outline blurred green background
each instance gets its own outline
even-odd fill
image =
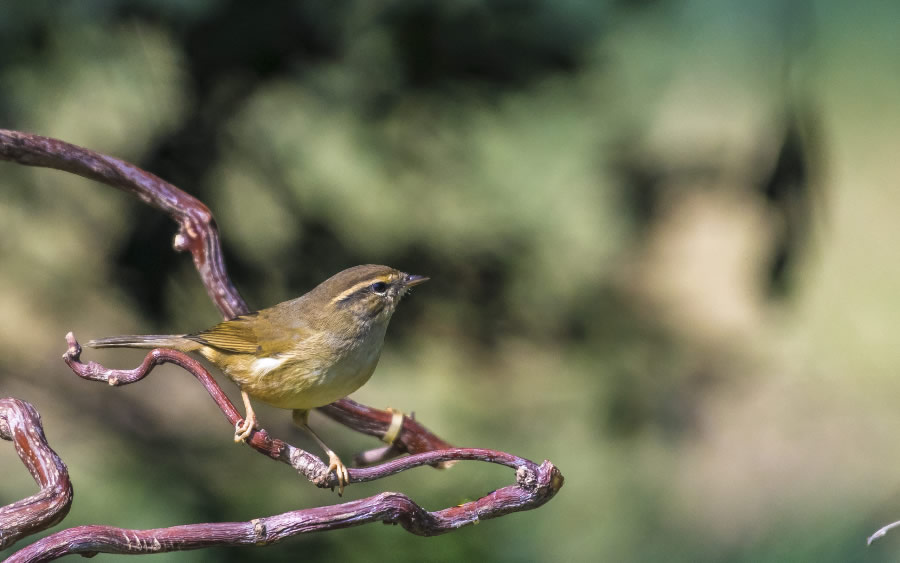
[[[253,308],[297,296],[338,270],[360,263],[383,263],[431,277],[395,314],[377,374],[352,397],[367,404],[404,409],[455,445],[494,448],[559,465],[567,484],[549,505],[434,538],[421,538],[381,525],[300,537],[263,549],[219,549],[159,555],[153,561],[329,560],[334,561],[894,561],[900,553],[900,532],[866,549],[865,536],[900,516],[900,349],[892,334],[900,322],[899,72],[898,6],[862,7],[836,2],[490,0],[251,3],[238,0],[0,3],[0,126],[53,136],[134,162],[204,200],[216,214],[233,279]],[[175,223],[126,194],[67,174],[3,163],[0,171],[0,393],[31,401],[42,414],[48,437],[70,468],[77,495],[65,526],[94,523],[146,529],[193,522],[243,520],[340,500],[231,440],[231,430],[199,385],[176,369],[164,369],[137,385],[116,389],[79,380],[60,362],[67,330],[81,337],[199,330],[219,320],[187,256],[171,251]],[[345,498],[360,498],[385,490],[402,491],[430,510],[461,503],[513,482],[511,470],[465,462],[444,473],[427,468],[348,489]],[[0,505],[29,495],[35,487],[8,444],[0,455]],[[378,444],[314,414],[312,424],[344,458]],[[260,421],[275,434],[317,452],[284,411],[259,406]],[[84,359],[131,368],[141,352],[87,351]]]

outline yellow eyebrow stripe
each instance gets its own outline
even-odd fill
[[[330,304],[333,304],[342,300],[355,293],[361,288],[366,287],[374,283],[379,282],[390,283],[392,276],[388,275],[384,276],[378,276],[356,284],[350,288],[344,291],[331,300]]]

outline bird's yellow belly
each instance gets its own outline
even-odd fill
[[[255,359],[250,366],[251,377],[232,377],[250,396],[278,408],[306,410],[326,405],[345,397],[359,388],[368,381],[374,371],[381,351],[375,350],[369,354],[361,350],[329,366],[317,365],[308,358],[300,360],[293,358],[265,358]]]

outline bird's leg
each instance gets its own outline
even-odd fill
[[[257,418],[250,402],[249,394],[242,390],[241,393],[245,408],[245,415],[244,419],[236,424],[235,427],[234,442],[239,443],[244,442],[257,426]]]
[[[339,486],[338,493],[341,497],[345,486],[349,482],[349,473],[347,468],[334,451],[329,448],[308,425],[308,410],[293,410],[293,420],[296,425],[308,432],[311,436],[324,451],[328,455],[329,461],[328,472],[334,471],[338,479]]]

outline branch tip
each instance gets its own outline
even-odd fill
[[[68,363],[71,361],[78,361],[82,350],[82,348],[71,331],[66,334],[65,338],[68,346],[66,353],[63,355],[63,359]]]
[[[900,526],[900,521],[896,521],[884,526],[867,538],[867,546],[870,546],[874,541],[883,537],[890,531],[895,528]]]

